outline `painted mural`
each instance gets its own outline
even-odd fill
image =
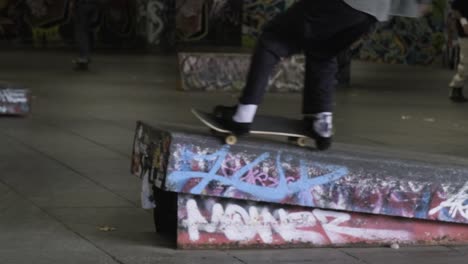
[[[296,1],[294,0],[244,0],[243,12],[242,35],[242,41],[243,45],[249,47],[253,47],[257,38],[259,37],[262,31],[265,24],[272,19],[277,15],[284,11]]]
[[[431,64],[437,61],[441,56],[444,48],[446,36],[445,37],[446,25],[447,5],[446,0],[436,0],[431,15],[419,19],[405,18],[394,18],[387,22],[379,24],[374,32],[366,37],[357,45],[360,49],[356,56],[360,59],[379,62],[405,64]]]
[[[74,39],[74,14],[70,0],[0,0],[0,40],[19,45],[33,45],[39,47],[61,46],[73,43]],[[114,0],[110,1],[105,1],[105,6],[94,24],[96,35],[97,43],[104,46],[121,47],[137,45],[138,41],[136,33],[136,10],[135,1],[129,0]]]
[[[280,13],[285,11],[296,0],[246,0],[242,1],[232,0],[114,0],[105,2],[105,8],[95,25],[98,45],[116,47],[139,47],[143,45],[158,46],[162,45],[172,49],[177,45],[235,46],[252,47],[266,23]],[[447,0],[435,0],[433,12],[430,16],[419,19],[395,18],[388,22],[379,24],[374,32],[353,46],[354,57],[359,59],[386,63],[425,64],[437,63],[442,57],[452,65],[454,58],[451,38],[446,29],[448,8]],[[73,11],[70,7],[70,0],[0,0],[0,41],[15,45],[43,47],[71,45],[74,39],[73,26]]]
[[[178,214],[178,243],[180,247],[189,248],[199,248],[212,246],[221,247],[226,246],[237,247],[271,247],[299,245],[324,246],[350,246],[354,244],[382,245],[401,244],[434,244],[436,240],[444,243],[462,243],[468,240],[468,226],[438,223],[426,221],[406,219],[404,222],[397,218],[347,212],[330,211],[312,208],[296,207],[273,204],[265,204],[208,197],[182,195],[179,199]]]
[[[175,46],[175,12],[176,14],[175,3],[173,0],[137,0],[137,13],[136,18],[137,20],[136,25],[137,35],[146,40],[146,43],[151,46],[162,46],[171,47]]]
[[[241,42],[241,34],[242,12],[243,1],[223,0],[176,0],[176,8],[177,12],[176,19],[177,27],[176,25],[177,41],[184,43],[199,44],[240,46]]]

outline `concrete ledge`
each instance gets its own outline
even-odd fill
[[[240,91],[243,89],[250,64],[251,55],[247,53],[220,53],[198,52],[188,52],[186,53],[179,53],[179,65],[182,84],[182,90],[189,91]],[[267,90],[271,92],[299,92],[303,90],[304,70],[304,56],[295,56],[291,58],[283,60],[276,69],[270,80]]]
[[[223,146],[220,140],[210,135],[161,129],[139,122],[137,126],[132,162],[132,173],[143,179],[143,200],[146,205],[158,204],[150,190],[152,186],[160,191],[178,193],[179,231],[190,228],[182,222],[188,215],[187,206],[195,206],[193,200],[187,205],[192,196],[198,208],[203,207],[201,215],[209,222],[214,203],[219,203],[225,212],[226,201],[242,211],[251,213],[249,207],[257,208],[257,212],[265,206],[272,212],[283,208],[287,212],[303,211],[313,215],[316,210],[332,211],[332,214],[347,213],[352,218],[376,221],[384,226],[414,230],[410,236],[412,243],[421,240],[430,243],[422,238],[421,231],[415,230],[420,226],[427,226],[418,220],[428,221],[441,226],[450,233],[449,223],[468,224],[468,182],[466,178],[468,171],[466,167],[421,162],[355,152],[330,151],[325,153],[260,139],[244,138],[235,146]],[[179,239],[180,243],[189,243],[186,236]],[[459,233],[452,233],[464,241],[464,236]],[[388,240],[377,239],[376,243],[387,243]],[[417,224],[413,227],[406,227],[403,223]],[[439,235],[428,235],[435,240]],[[458,241],[454,236],[449,240]],[[373,216],[364,216],[360,214],[369,214]],[[199,214],[197,219],[203,222]],[[392,219],[400,216],[399,220]]]
[[[31,106],[30,102],[31,100],[30,93],[28,89],[21,88],[17,86],[9,84],[0,84],[0,115],[25,115],[29,114],[31,110]]]

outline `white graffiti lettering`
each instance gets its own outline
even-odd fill
[[[26,103],[27,101],[27,97],[26,92],[25,90],[9,89],[5,89],[1,90],[0,88],[0,103]]]
[[[468,220],[468,181],[460,190],[457,194],[454,195],[450,198],[443,202],[438,206],[429,211],[429,215],[433,215],[438,213],[444,209],[448,209],[448,213],[453,219],[459,215]]]
[[[228,240],[238,242],[246,242],[253,241],[258,236],[263,243],[269,244],[273,243],[273,235],[278,234],[285,242],[302,242],[313,243],[319,245],[323,245],[329,242],[338,244],[347,242],[349,237],[359,238],[368,240],[389,241],[396,239],[400,241],[406,241],[410,240],[410,235],[407,231],[397,230],[358,228],[345,225],[352,219],[349,214],[340,212],[326,211],[315,209],[310,211],[290,212],[284,209],[275,210],[273,213],[266,207],[249,206],[248,209],[236,204],[228,204],[225,209],[219,202],[214,204],[211,211],[211,218],[209,221],[203,216],[198,207],[197,202],[193,199],[189,199],[186,204],[187,218],[183,220],[183,225],[188,231],[189,237],[191,241],[196,241],[200,240],[200,232],[213,233],[223,233]],[[323,230],[322,232],[309,229],[314,228]]]
[[[157,1],[148,1],[146,10],[147,10],[147,38],[148,43],[153,44],[159,44],[161,39],[161,34],[165,26],[164,20],[163,18],[165,6],[163,2]]]

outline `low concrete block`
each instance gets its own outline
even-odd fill
[[[320,215],[324,209],[324,214],[341,215],[334,225],[345,219],[338,211],[349,216],[347,221],[356,221],[349,226],[345,223],[342,227],[358,227],[359,221],[368,221],[364,228],[371,229],[377,226],[414,232],[396,240],[430,243],[429,240],[439,239],[437,235],[429,234],[428,240],[423,240],[419,226],[426,228],[426,224],[420,224],[417,220],[429,221],[445,228],[449,223],[468,224],[468,190],[467,169],[462,167],[439,165],[400,159],[392,159],[357,152],[353,153],[338,151],[320,152],[265,140],[244,137],[236,146],[221,145],[221,140],[209,135],[160,129],[139,121],[137,125],[132,162],[132,173],[142,178],[144,190],[142,197],[146,204],[159,204],[149,190],[154,189],[178,194],[179,230],[188,229],[184,239],[179,231],[180,240],[191,241],[197,237],[189,233],[189,225],[184,227],[191,208],[198,221],[206,220],[207,224],[226,213],[227,203],[235,205],[228,208],[239,211],[234,218],[240,221],[240,217],[250,218],[266,210],[275,217],[265,221],[280,222],[279,210],[284,209],[286,219],[293,212],[305,212],[323,225],[320,219],[328,224],[329,217]],[[376,238],[378,243],[387,243],[393,236]],[[246,240],[253,244],[260,239],[256,235]],[[316,239],[313,244],[325,244]],[[210,237],[202,240],[209,244]],[[343,243],[352,243],[350,238]],[[465,236],[456,234],[464,240]],[[183,198],[192,196],[196,198]]]
[[[250,64],[251,55],[243,53],[179,53],[179,65],[182,84],[182,89],[188,91],[228,91],[235,92],[243,89]],[[276,68],[269,82],[267,90],[271,92],[299,92],[303,90],[304,76],[304,56],[293,56],[295,57],[283,60]]]

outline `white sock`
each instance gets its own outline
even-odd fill
[[[323,112],[312,115],[317,119],[314,122],[314,129],[316,133],[322,137],[331,137],[333,134],[333,114],[330,112]]]
[[[259,105],[252,105],[254,104],[247,105],[239,104],[237,108],[236,114],[232,117],[235,122],[242,123],[252,123],[254,119],[258,106]]]

